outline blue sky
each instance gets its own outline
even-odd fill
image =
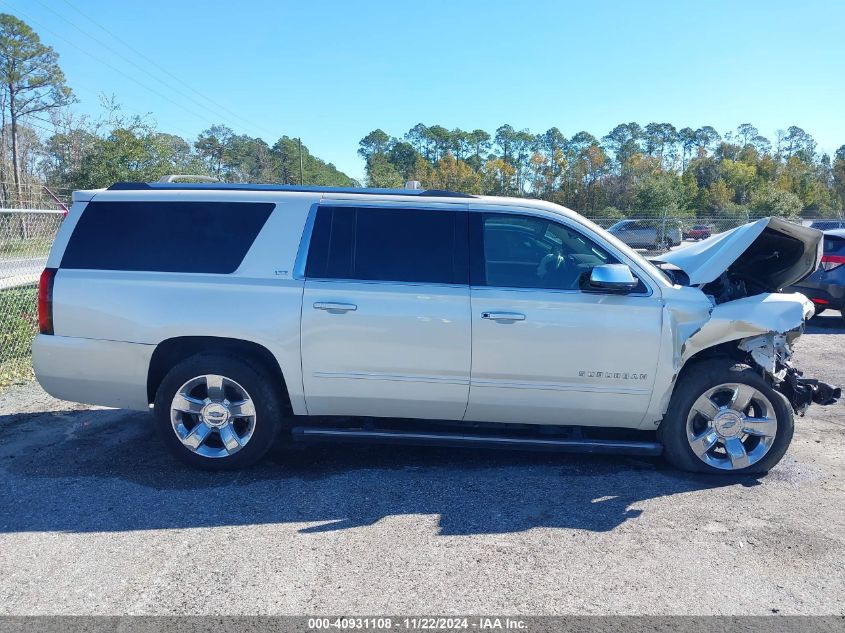
[[[161,129],[191,138],[212,123],[224,122],[235,130],[273,142],[283,134],[301,136],[312,152],[360,179],[365,169],[356,154],[359,139],[377,126],[398,137],[418,122],[494,132],[503,122],[538,133],[556,125],[568,136],[583,129],[601,137],[619,122],[670,122],[679,127],[713,125],[720,133],[750,121],[772,140],[776,130],[796,124],[815,136],[821,151],[832,152],[845,142],[845,2],[757,0],[636,2],[461,2],[337,2],[137,0],[0,0],[0,9],[26,20],[60,55],[60,63],[80,101],[77,110],[97,114],[99,93],[114,94],[127,113],[150,113]]]

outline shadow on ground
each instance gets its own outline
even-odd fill
[[[752,486],[760,482],[753,478],[727,478],[686,475],[671,469],[660,460],[433,448],[327,445],[298,450],[277,450],[256,468],[234,473],[208,473],[188,469],[166,453],[154,431],[150,414],[111,410],[86,410],[0,416],[4,440],[0,445],[0,488],[4,509],[0,522],[1,532],[48,531],[88,532],[294,523],[302,533],[331,531],[370,525],[386,517],[409,514],[435,514],[440,516],[440,533],[448,535],[513,532],[542,527],[607,531],[641,515],[640,501],[728,485]]]

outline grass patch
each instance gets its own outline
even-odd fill
[[[30,358],[18,359],[6,362],[0,362],[0,393],[12,386],[26,383],[34,380],[34,375]]]
[[[48,254],[53,241],[52,238],[33,238],[35,239],[20,240],[0,241],[0,258],[27,257],[42,257]]]
[[[32,379],[31,350],[32,339],[37,332],[37,289],[34,285],[0,291],[0,389]]]

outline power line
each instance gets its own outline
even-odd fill
[[[46,124],[52,125],[56,127],[54,122],[49,120],[43,119],[34,115],[35,114],[28,114],[22,119],[18,119],[24,121],[25,121],[29,119],[34,119],[38,121],[42,122]]]
[[[180,86],[164,82],[160,76],[153,73],[142,65],[136,62],[102,40],[84,29],[41,1],[37,0],[41,5],[84,35],[142,72],[155,81],[161,83],[165,88],[182,96],[215,116],[225,119],[231,116],[240,119],[242,123],[254,128],[259,127],[246,119],[196,92],[203,100],[199,100],[183,91]],[[69,5],[116,40],[143,57],[147,58],[101,25],[96,23],[68,2]],[[184,85],[184,81],[166,71],[168,75]],[[208,103],[216,104],[219,110],[208,107]],[[223,110],[229,114],[223,114]]]
[[[166,95],[145,84],[120,70],[120,69],[105,61],[96,55],[84,49],[71,40],[57,33],[36,19],[22,11],[13,7],[14,10],[23,15],[42,28],[62,40],[66,42],[84,54],[109,68],[145,89],[155,94],[202,121],[206,125],[211,125],[207,119],[203,116],[175,101]],[[8,0],[0,0],[0,1],[8,3]]]
[[[54,132],[48,129],[36,124],[31,123],[27,118],[19,119],[18,125],[28,127],[35,128],[40,130],[46,133],[53,134]]]
[[[19,119],[19,125],[35,128],[51,135],[55,135],[61,132],[58,125],[55,122],[40,118],[30,114],[24,117]],[[46,128],[31,122],[32,118],[33,119],[42,123],[53,126],[52,130]]]
[[[92,18],[68,0],[63,0],[66,4],[91,23],[96,26],[112,38],[158,69],[163,73],[176,81],[186,89],[194,93],[202,99],[214,105],[221,110],[239,119],[243,122],[250,126],[267,132],[271,138],[275,133],[264,127],[253,123],[247,119],[192,87],[184,83],[184,77],[180,77],[174,74],[153,59],[146,55],[110,30]]]

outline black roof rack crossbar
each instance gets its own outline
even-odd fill
[[[155,182],[151,183],[141,182],[117,182],[107,188],[111,191],[147,190],[222,190],[245,191],[269,191],[323,193],[340,193],[382,195],[400,195],[412,197],[422,196],[429,197],[475,198],[475,195],[444,190],[400,189],[386,189],[343,187],[264,184],[214,183]]]

